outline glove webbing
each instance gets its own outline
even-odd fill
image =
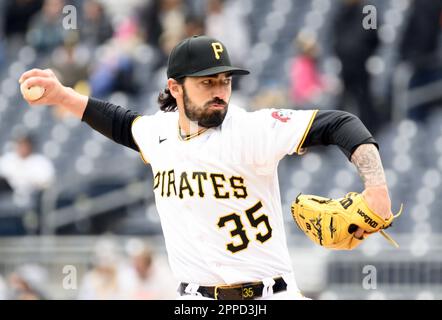
[[[399,248],[399,246],[397,242],[383,230],[380,230],[381,235],[391,243],[394,247]],[[393,221],[401,215],[403,210],[403,204],[401,204],[399,211],[394,217]]]

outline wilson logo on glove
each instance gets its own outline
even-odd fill
[[[364,218],[364,222],[374,228],[376,228],[378,224],[377,222],[372,220],[369,216],[362,211],[363,210],[358,209],[357,212],[358,214]]]
[[[350,250],[358,246],[365,238],[374,233],[379,232],[391,243],[398,248],[398,244],[382,230],[391,226],[393,220],[398,217],[402,212],[402,204],[399,213],[386,220],[379,216],[368,207],[361,193],[351,192],[342,198],[336,199],[331,199],[313,195],[298,195],[296,199],[292,204],[291,209],[292,215],[299,228],[313,241],[318,244],[327,248]],[[354,233],[358,228],[362,228],[365,232],[362,239],[355,238]]]

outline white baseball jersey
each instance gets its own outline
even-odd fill
[[[221,126],[209,129],[200,134],[183,139],[179,133],[178,112],[158,112],[154,115],[136,118],[132,126],[132,133],[143,158],[150,163],[153,171],[155,199],[160,218],[171,268],[177,280],[202,285],[215,285],[254,281],[293,272],[286,242],[277,171],[278,162],[287,154],[298,152],[316,114],[316,110],[265,109],[254,112],[248,112],[230,104],[225,120]]]

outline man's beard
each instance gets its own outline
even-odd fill
[[[188,119],[192,121],[197,122],[198,126],[208,128],[216,127],[222,124],[225,118],[228,108],[228,103],[223,100],[219,98],[215,98],[212,100],[206,103],[201,107],[194,104],[190,99],[187,94],[185,89],[183,88],[184,111]],[[218,104],[223,105],[226,107],[222,109],[216,109],[214,110],[209,107],[213,104]]]

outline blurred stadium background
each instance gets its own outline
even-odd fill
[[[0,299],[173,299],[175,286],[168,268],[159,220],[153,200],[151,172],[135,152],[108,141],[81,122],[54,108],[29,108],[22,98],[17,81],[22,72],[33,67],[52,68],[65,84],[87,94],[149,114],[157,110],[156,97],[165,84],[165,66],[170,49],[185,36],[204,33],[220,38],[228,48],[233,61],[251,70],[252,74],[235,83],[233,102],[249,110],[269,107],[343,109],[358,114],[378,138],[395,211],[404,202],[404,213],[388,232],[401,244],[399,249],[392,248],[379,234],[373,236],[353,252],[328,251],[314,245],[296,229],[290,214],[290,202],[299,192],[338,197],[351,190],[362,191],[363,186],[352,164],[335,147],[313,149],[301,157],[286,157],[280,164],[280,184],[289,245],[298,284],[305,295],[317,299],[442,299],[442,111],[441,18],[442,0],[378,0],[374,1],[308,0],[136,0],[120,1],[6,0],[0,2],[0,156],[0,260]],[[14,163],[14,152],[29,157],[30,145],[24,137],[30,137],[36,161]],[[360,28],[364,18],[372,26],[377,28],[367,30]],[[71,17],[74,7],[77,20]]]

